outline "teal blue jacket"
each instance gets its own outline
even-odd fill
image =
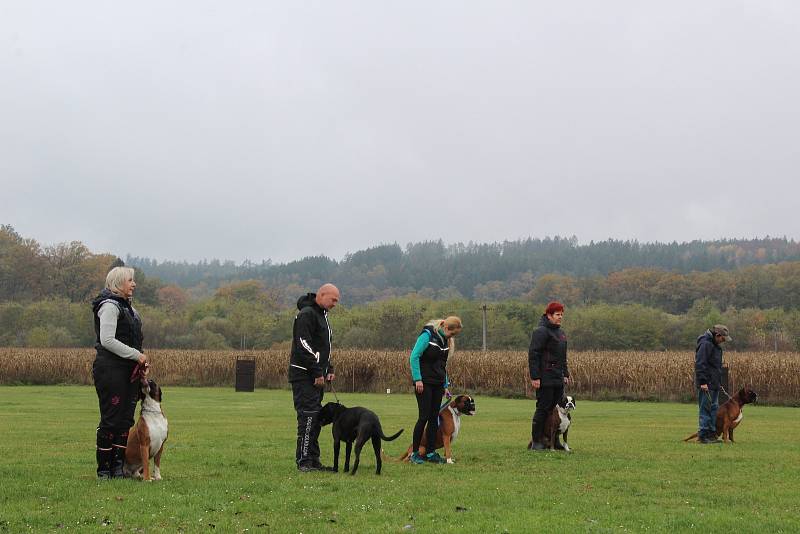
[[[423,331],[418,338],[413,348],[409,358],[411,370],[412,380],[414,382],[422,380],[422,377],[420,367],[420,358],[422,354],[428,346],[431,340],[431,336],[429,332]],[[449,376],[446,375],[444,387],[449,388]]]

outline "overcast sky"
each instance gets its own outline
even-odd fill
[[[658,241],[775,236],[800,239],[800,1],[484,1],[229,1],[107,2],[5,0],[0,7],[0,222],[46,245],[79,239],[95,251],[189,261],[207,258],[287,261],[321,253],[333,258],[381,243],[406,243],[442,238],[446,243],[576,235],[580,243],[610,238]]]

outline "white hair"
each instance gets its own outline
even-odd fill
[[[121,266],[119,267],[115,267],[107,274],[106,281],[106,288],[116,294],[120,294],[123,282],[129,279],[134,279],[134,269],[130,267],[125,267]]]

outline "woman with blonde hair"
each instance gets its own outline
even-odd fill
[[[445,392],[449,395],[449,382],[446,370],[447,361],[454,349],[454,337],[462,331],[463,326],[460,317],[450,316],[445,319],[432,320],[425,325],[416,342],[409,359],[419,414],[413,433],[412,452],[409,460],[416,465],[426,462],[442,463],[446,461],[434,450],[429,450],[424,457],[418,453],[423,434],[425,430],[428,445],[435,443],[438,429],[438,417],[440,405]]]
[[[97,476],[103,479],[122,477],[125,452],[129,429],[133,426],[135,409],[138,398],[139,380],[132,380],[132,373],[138,362],[146,367],[148,359],[142,352],[142,323],[139,315],[130,302],[136,285],[134,278],[134,269],[127,267],[114,267],[106,276],[106,286],[92,302],[96,340],[95,347],[97,354],[93,364],[92,371],[100,408],[100,420],[97,430],[96,444]]]

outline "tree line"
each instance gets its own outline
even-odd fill
[[[725,323],[731,330],[735,340],[726,348],[736,350],[800,350],[800,310],[732,308],[723,311],[710,299],[700,299],[684,314],[673,314],[640,304],[614,304],[602,303],[567,307],[564,324],[571,347],[581,350],[693,350],[696,338],[712,324]],[[145,348],[221,349],[259,349],[288,347],[295,310],[278,306],[269,291],[256,281],[228,285],[210,298],[198,301],[175,301],[154,305],[135,303],[144,320]],[[338,306],[330,315],[335,347],[349,348],[410,350],[424,323],[433,318],[456,314],[462,318],[465,328],[457,340],[458,346],[465,349],[480,349],[483,341],[481,304],[470,300],[434,300],[418,297],[402,297],[356,306]],[[94,342],[92,315],[88,304],[53,298],[29,303],[0,302],[0,346],[57,347],[90,347]],[[489,349],[527,350],[532,330],[538,323],[545,303],[515,300],[487,306],[487,344]]]
[[[541,283],[567,284],[571,295],[579,301],[607,300],[597,282],[611,274],[635,270],[623,276],[630,277],[648,273],[663,278],[662,291],[669,291],[672,286],[696,281],[690,275],[697,272],[732,271],[746,267],[800,261],[800,244],[792,240],[771,238],[746,240],[694,241],[690,243],[643,243],[613,240],[580,245],[575,238],[530,239],[488,244],[446,245],[441,241],[408,244],[404,250],[398,244],[387,244],[355,252],[338,261],[323,256],[309,257],[284,264],[221,261],[215,260],[196,263],[159,261],[138,257],[127,257],[126,263],[168,283],[186,287],[205,287],[211,290],[233,280],[257,279],[269,286],[284,287],[294,284],[305,288],[332,279],[347,294],[350,302],[357,304],[416,293],[436,299],[457,298],[500,300],[523,297],[543,275],[567,277]],[[688,309],[694,299],[681,296],[672,306]],[[762,303],[746,303],[757,306]]]
[[[797,243],[784,239],[708,242],[704,244],[640,245],[635,243],[607,242],[581,247],[575,241],[556,238],[491,245],[445,246],[440,242],[411,245],[404,251],[392,244],[354,253],[339,263],[323,257],[273,266],[231,266],[226,279],[221,276],[226,264],[220,263],[187,288],[161,278],[165,264],[127,258],[137,269],[136,305],[143,313],[148,346],[170,348],[266,348],[289,341],[296,298],[330,280],[342,289],[343,303],[331,316],[339,347],[404,349],[415,337],[423,323],[434,317],[458,313],[469,326],[458,343],[469,349],[482,347],[481,305],[487,302],[488,347],[500,349],[523,349],[546,301],[559,300],[569,306],[566,327],[573,347],[581,349],[648,349],[690,348],[696,338],[710,323],[725,322],[736,332],[735,348],[797,350],[800,337],[800,261],[763,262],[797,256]],[[91,346],[94,335],[88,303],[104,284],[105,273],[118,258],[109,254],[95,254],[79,241],[44,247],[6,226],[0,227],[0,346]],[[545,265],[520,259],[545,250],[560,258],[572,249],[575,260],[595,251],[628,251],[628,257],[613,260],[624,268],[597,275],[613,261],[599,261],[590,274],[585,266],[554,273],[559,260]],[[467,297],[454,283],[466,263],[472,285]],[[683,266],[669,271],[664,265],[626,266],[636,257]],[[699,261],[696,254],[715,267],[712,271],[681,270]],[[196,274],[203,264],[177,264]],[[504,279],[494,279],[504,268],[508,274]],[[410,285],[391,285],[404,277]]]

